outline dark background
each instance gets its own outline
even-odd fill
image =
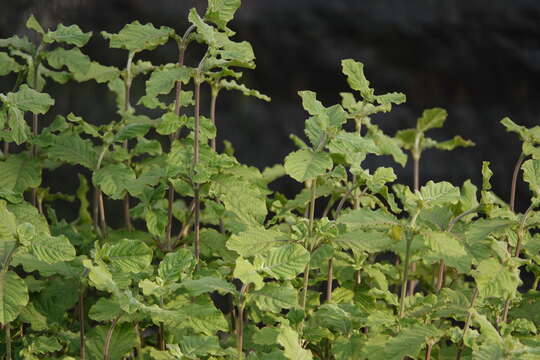
[[[315,90],[327,107],[340,101],[339,92],[349,90],[339,64],[342,58],[353,58],[366,64],[366,75],[378,93],[401,91],[407,95],[407,103],[396,107],[392,112],[378,117],[378,122],[390,135],[403,128],[412,127],[424,109],[439,106],[447,109],[449,114],[446,129],[434,131],[433,137],[443,140],[458,134],[475,142],[478,146],[449,152],[429,151],[422,158],[421,173],[423,179],[447,180],[459,186],[468,177],[481,184],[481,162],[490,161],[495,175],[492,181],[497,194],[508,202],[512,169],[521,149],[516,135],[506,133],[499,121],[507,115],[520,125],[533,126],[538,124],[540,84],[540,2],[533,0],[473,0],[465,1],[443,0],[245,0],[230,27],[237,31],[236,40],[250,40],[257,56],[257,69],[246,72],[244,82],[272,97],[271,104],[243,97],[238,93],[221,93],[218,105],[218,141],[231,140],[240,161],[262,168],[280,162],[294,147],[288,136],[291,132],[301,136],[306,117],[296,92],[303,89]],[[76,23],[85,31],[93,31],[95,35],[83,51],[95,60],[107,65],[124,66],[126,52],[107,49],[108,43],[99,35],[99,31],[118,32],[126,23],[136,20],[169,26],[181,33],[186,29],[188,8],[197,7],[202,15],[206,6],[206,0],[0,0],[0,38],[28,33],[24,24],[32,12],[45,28]],[[58,103],[51,112],[65,114],[73,111],[91,122],[102,123],[114,120],[114,101],[103,85],[71,83],[67,86],[50,85],[46,90],[54,95]],[[141,57],[156,63],[173,62],[177,56],[175,46],[171,43],[151,53],[143,53]],[[528,207],[526,185],[519,184],[517,210]],[[278,182],[279,189],[292,195],[298,188],[292,179]],[[404,169],[397,169],[401,182],[412,183],[412,163]],[[133,103],[143,92],[144,78],[134,84]],[[187,64],[192,64],[201,53],[195,46],[188,56]],[[78,181],[69,179],[61,185],[74,189]],[[0,81],[0,92],[9,91],[10,83]],[[378,165],[372,160],[365,164],[373,168]]]

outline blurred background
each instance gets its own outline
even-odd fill
[[[365,63],[366,75],[378,93],[400,91],[406,94],[407,102],[376,118],[377,123],[391,136],[399,129],[412,127],[425,108],[444,107],[449,114],[445,128],[434,132],[432,137],[442,140],[458,135],[475,142],[477,147],[445,152],[434,150],[424,153],[421,166],[421,179],[446,180],[458,186],[469,177],[477,184],[481,183],[481,163],[485,160],[492,162],[494,191],[508,202],[512,170],[520,152],[518,137],[505,132],[499,121],[506,115],[520,125],[530,126],[539,125],[540,63],[540,2],[532,0],[474,0],[464,1],[442,0],[385,0],[369,1],[347,0],[246,0],[229,26],[237,32],[236,39],[250,41],[257,57],[257,69],[245,72],[244,83],[272,97],[273,102],[267,103],[232,92],[220,94],[217,113],[218,141],[231,140],[240,161],[261,168],[281,162],[294,147],[288,136],[292,133],[302,136],[306,115],[296,91],[304,89],[315,90],[326,106],[340,102],[339,92],[349,90],[341,71],[340,59],[351,58]],[[126,23],[136,20],[169,26],[182,33],[187,27],[187,12],[194,6],[203,14],[207,0],[1,0],[0,39],[14,34],[31,35],[24,26],[28,16],[33,13],[44,27],[55,28],[58,23],[77,24],[85,31],[94,31],[94,36],[84,50],[93,59],[106,65],[125,66],[125,51],[107,48],[108,43],[99,35],[99,31],[118,32]],[[70,83],[66,86],[51,85],[46,90],[58,99],[52,113],[66,114],[72,111],[92,122],[101,123],[113,120],[115,105],[105,86],[89,82],[84,84]],[[142,53],[141,58],[157,64],[176,61],[176,46],[171,43],[151,53]],[[292,196],[300,187],[291,179],[282,179],[274,187]],[[516,208],[523,211],[527,206],[528,189],[520,183]],[[412,162],[404,168],[396,167],[401,182],[412,184]],[[143,94],[144,78],[134,84],[133,103]],[[193,64],[200,56],[200,49],[188,50],[187,64]],[[76,188],[77,180],[71,178],[61,185],[63,190]],[[0,92],[9,91],[12,83],[0,79]],[[378,160],[368,159],[366,166],[375,169]],[[208,110],[207,92],[203,109]]]

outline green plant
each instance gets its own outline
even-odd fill
[[[0,75],[17,74],[13,90],[0,94],[0,137],[4,144],[0,162],[0,315],[0,350],[6,359],[336,359],[534,359],[540,357],[539,316],[540,247],[538,206],[540,198],[540,127],[525,128],[503,118],[503,126],[519,135],[524,145],[513,175],[510,206],[491,191],[489,163],[483,163],[481,190],[469,181],[458,187],[446,182],[421,182],[419,169],[422,152],[430,147],[446,150],[474,144],[459,137],[439,143],[425,136],[426,131],[442,126],[447,116],[443,109],[427,109],[414,127],[389,137],[371,117],[406,101],[403,93],[376,94],[364,74],[364,64],[347,58],[341,66],[352,92],[342,93],[342,103],[325,107],[313,91],[298,92],[309,117],[305,123],[305,140],[291,136],[298,148],[280,164],[262,171],[239,163],[228,146],[223,154],[216,151],[216,107],[219,91],[232,90],[267,101],[268,97],[239,83],[242,69],[253,69],[255,57],[249,43],[235,40],[235,33],[228,26],[241,0],[211,0],[203,18],[193,9],[188,16],[191,26],[181,35],[170,28],[132,22],[115,34],[101,33],[111,47],[127,51],[125,69],[98,64],[81,51],[91,35],[72,25],[45,31],[33,16],[26,25],[38,33],[39,45],[17,36],[0,40]],[[47,79],[62,83],[92,81],[106,85],[117,101],[116,120],[99,126],[73,113],[52,117],[54,99],[45,92]],[[79,187],[74,194],[52,193],[40,184],[43,170],[52,173],[65,164],[79,172]],[[363,163],[367,156],[389,156],[400,166],[407,164],[407,151],[411,153],[414,166],[414,187],[397,183],[393,166],[369,170]],[[150,51],[171,41],[178,45],[178,60],[163,65],[136,59],[141,51]],[[286,175],[305,186],[292,200],[268,187],[272,181]],[[532,193],[528,209],[522,214],[515,212],[515,188],[521,172]],[[54,200],[78,202],[78,219],[69,222],[56,216]],[[195,65],[185,64],[185,53],[193,40],[203,45],[205,53]],[[108,205],[122,201],[123,227],[111,228]],[[130,90],[134,81],[145,81],[145,94],[135,101]],[[200,98],[206,87],[210,90],[209,118],[203,115]],[[532,288],[523,289],[520,274],[525,270],[535,275]],[[33,115],[29,126],[24,118],[27,112]]]

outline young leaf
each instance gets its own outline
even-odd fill
[[[93,32],[84,33],[78,25],[74,25],[64,26],[63,24],[59,24],[55,31],[49,31],[44,35],[43,40],[46,43],[61,42],[77,46],[78,47],[83,47],[87,43],[91,36]]]
[[[215,24],[222,30],[227,30],[226,24],[231,21],[234,17],[235,13],[241,4],[241,0],[208,0],[208,7],[205,15],[205,19]]]
[[[74,134],[63,134],[54,138],[52,144],[48,149],[48,156],[53,159],[67,162],[67,163],[75,165],[81,165],[89,169],[94,169],[97,162],[98,155],[91,141],[82,138]]]
[[[522,167],[523,173],[523,178],[529,185],[530,190],[534,193],[534,197],[538,202],[540,199],[540,160],[533,159],[529,159],[523,163]]]
[[[16,319],[20,312],[27,304],[29,299],[28,290],[25,282],[15,273],[11,271],[2,271],[0,274],[0,324],[4,325]]]
[[[158,270],[158,275],[166,282],[170,282],[179,280],[182,273],[191,271],[195,264],[194,258],[191,251],[187,249],[180,249],[174,252],[166,254],[165,256],[159,265]]]
[[[111,34],[104,31],[101,32],[102,36],[110,41],[110,48],[121,48],[133,52],[139,52],[143,50],[151,50],[167,42],[169,37],[173,35],[174,30],[168,27],[162,26],[158,29],[149,23],[143,25],[137,21],[132,22],[132,23],[125,25],[119,33],[115,34]]]
[[[236,258],[236,263],[233,274],[233,277],[240,280],[245,284],[253,283],[256,290],[260,289],[264,286],[263,277],[259,275],[257,270],[250,262],[246,260],[241,257]]]
[[[104,193],[114,199],[122,199],[126,192],[129,182],[135,180],[136,176],[132,169],[123,164],[110,164],[112,165],[107,165],[93,173],[93,183],[101,188]]]
[[[434,108],[428,109],[423,111],[422,117],[419,118],[417,122],[417,132],[425,132],[428,130],[442,127],[447,117],[447,110],[440,108]]]
[[[12,72],[19,72],[22,68],[22,66],[17,63],[14,59],[5,53],[1,52],[0,53],[0,76],[4,76]]]
[[[366,78],[363,71],[364,65],[363,63],[355,61],[351,59],[342,60],[342,71],[347,77],[347,82],[351,88],[360,92],[364,100],[368,102],[373,102],[374,98],[374,90],[369,86],[370,84]]]
[[[439,206],[444,205],[449,203],[453,204],[460,200],[460,189],[447,182],[442,182],[436,183],[430,180],[426,185],[421,187],[420,192],[421,198],[431,207]]]
[[[45,114],[49,110],[50,106],[54,105],[55,101],[49,95],[45,93],[41,93],[29,87],[25,84],[23,84],[16,93],[11,92],[6,95],[6,101],[12,106],[14,106],[24,112],[29,111],[35,114]]]
[[[327,170],[331,169],[333,164],[331,158],[327,153],[319,152],[315,152],[306,149],[302,149],[292,153],[286,157],[284,166],[287,174],[299,182],[302,182],[313,179],[324,174]]]
[[[482,297],[494,297],[504,299],[511,297],[516,293],[518,285],[521,283],[518,268],[510,268],[502,264],[496,258],[489,258],[480,262],[473,274],[477,284],[479,292]]]
[[[28,19],[26,23],[26,27],[35,31],[42,35],[44,34],[44,31],[42,27],[32,13]]]
[[[87,76],[87,74],[92,66],[92,63],[89,57],[85,55],[77,48],[68,49],[68,50],[61,48],[57,48],[53,50],[46,53],[46,58],[50,66],[56,69],[60,70],[64,65],[68,68],[70,72],[74,73],[76,77],[83,78]]]
[[[30,243],[32,254],[39,260],[49,264],[66,261],[70,261],[74,259],[77,252],[67,237],[63,235],[57,236],[48,236],[44,234],[36,234],[33,238]]]
[[[372,210],[365,208],[360,208],[338,217],[337,222],[346,224],[351,229],[368,228],[372,227],[373,228],[396,226],[400,225],[400,221],[392,215],[381,210]]]
[[[284,348],[284,354],[288,359],[293,360],[312,360],[313,357],[310,351],[302,348],[300,344],[298,333],[288,326],[281,326],[280,333],[277,338],[278,343]]]

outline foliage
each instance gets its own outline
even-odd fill
[[[46,31],[32,15],[26,25],[37,34],[38,44],[17,36],[0,40],[0,75],[16,75],[14,88],[0,95],[0,139],[3,143],[0,164],[0,312],[0,351],[8,359],[319,359],[346,360],[377,359],[532,359],[540,357],[539,318],[540,243],[538,203],[540,199],[540,127],[523,128],[506,118],[501,122],[508,130],[518,134],[524,145],[515,169],[531,190],[531,206],[520,214],[491,192],[489,163],[483,163],[481,191],[469,181],[459,186],[445,182],[421,181],[419,169],[422,152],[431,149],[449,150],[474,144],[458,136],[439,143],[425,133],[444,124],[447,114],[442,108],[426,109],[413,128],[386,135],[371,117],[406,101],[404,93],[377,94],[365,75],[363,64],[351,59],[342,60],[342,71],[352,91],[341,94],[342,102],[326,107],[311,90],[298,92],[307,115],[304,138],[292,137],[298,148],[277,165],[264,171],[239,163],[227,142],[223,152],[216,151],[216,104],[219,91],[232,90],[269,102],[269,97],[240,83],[243,70],[256,66],[251,44],[237,40],[229,25],[241,0],[210,0],[204,17],[193,8],[188,15],[191,26],[181,35],[171,28],[133,22],[115,34],[101,33],[111,47],[126,52],[126,67],[122,69],[94,62],[82,50],[92,36],[73,24]],[[94,81],[104,85],[116,97],[117,110],[111,123],[98,125],[75,114],[54,114],[54,98],[45,91],[50,80],[60,83]],[[52,194],[41,185],[44,171],[53,175],[59,166],[71,166],[79,173],[80,186],[74,194]],[[405,167],[409,151],[414,162],[415,181],[412,187],[399,183],[393,167],[368,168],[363,161],[369,156],[387,156]],[[155,65],[136,57],[172,41],[178,45],[179,61]],[[269,183],[284,175],[305,186],[292,200],[272,190]],[[54,200],[78,201],[81,208],[74,222],[56,217]],[[208,49],[199,63],[184,65],[185,51],[193,40]],[[113,228],[108,207],[114,201],[122,202],[124,225]],[[210,85],[211,106],[205,118],[200,99],[201,84]],[[145,94],[135,102],[130,91],[133,81],[145,81]],[[525,288],[520,277],[526,271],[534,276],[533,288]]]

